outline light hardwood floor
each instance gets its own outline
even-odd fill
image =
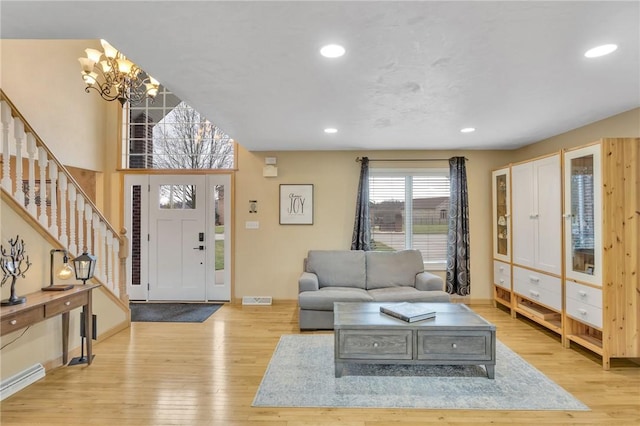
[[[328,424],[361,426],[496,423],[514,425],[588,424],[595,425],[640,425],[640,367],[628,361],[615,361],[610,371],[602,370],[598,358],[587,352],[562,348],[557,336],[523,319],[512,319],[508,313],[488,305],[470,305],[474,310],[497,326],[497,338],[591,408],[588,412],[540,411],[474,411],[452,410],[253,408],[251,404],[280,335],[297,333],[297,308],[292,302],[267,307],[224,306],[204,323],[133,323],[131,327],[94,346],[95,359],[92,365],[59,368],[49,372],[45,378],[2,402],[0,424],[5,425],[23,424],[66,425],[310,425]]]

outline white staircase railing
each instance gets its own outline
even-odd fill
[[[36,221],[65,249],[74,257],[81,254],[84,249],[98,257],[94,276],[118,298],[126,303],[127,299],[125,280],[121,267],[120,248],[124,246],[118,233],[102,214],[75,180],[39,137],[2,90],[0,90],[0,121],[2,137],[2,176],[0,183],[3,191],[11,196]]]

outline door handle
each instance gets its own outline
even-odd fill
[[[205,246],[201,245],[197,247],[192,248],[195,250],[199,250],[201,251],[205,250]]]

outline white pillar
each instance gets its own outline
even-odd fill
[[[38,163],[40,171],[40,200],[39,221],[46,229],[48,226],[47,210],[46,201],[46,169],[48,162],[48,156],[46,150],[42,147],[38,147]]]
[[[85,201],[82,195],[78,194],[77,196],[76,203],[78,222],[77,232],[78,234],[78,248],[79,254],[83,252],[85,248],[85,244],[83,228],[84,205]]]
[[[31,215],[35,218],[37,218],[37,207],[35,201],[36,196],[35,189],[35,164],[36,154],[38,153],[36,143],[35,136],[31,133],[27,133],[27,151],[29,158],[28,162],[29,166],[28,175],[28,190],[27,197],[29,201],[27,207],[27,209]]]
[[[9,136],[9,128],[11,120],[11,110],[9,104],[4,101],[0,101],[0,122],[2,126],[2,143],[3,165],[3,171],[1,185],[7,192],[12,193],[12,182],[10,172],[10,159]]]
[[[120,270],[119,255],[119,239],[117,236],[113,236],[112,241],[113,239],[113,244],[111,254],[111,258],[113,262],[113,283],[114,281],[113,289],[114,293],[120,298],[120,278],[119,274]]]
[[[110,289],[115,292],[114,288],[113,273],[112,263],[113,259],[113,234],[107,229],[106,242],[105,258],[106,262],[106,272],[107,284]]]
[[[60,200],[61,201],[60,208],[60,241],[64,248],[68,248],[69,240],[67,233],[67,176],[63,172],[59,172],[59,176]]]
[[[23,207],[24,205],[23,176],[22,153],[22,144],[25,136],[24,125],[20,119],[16,118],[14,121],[14,133],[16,152],[16,175],[15,177],[16,181],[14,197]]]
[[[55,162],[51,161],[49,165],[49,177],[51,181],[50,190],[51,203],[50,214],[51,219],[50,232],[59,240],[58,227],[58,223],[57,219],[58,215],[57,194],[57,186],[58,168]]]
[[[69,252],[75,255],[79,254],[76,242],[76,205],[77,195],[75,186],[73,184],[68,186],[69,194],[69,212],[70,216],[69,225]]]

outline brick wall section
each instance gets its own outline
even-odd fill
[[[142,111],[136,116],[131,118],[131,122],[137,125],[130,125],[129,168],[153,168],[152,159],[153,155],[153,120]]]
[[[142,188],[139,184],[132,187],[132,213],[131,248],[132,269],[131,274],[131,281],[132,285],[141,285],[141,244],[142,240],[141,229],[141,192]]]

